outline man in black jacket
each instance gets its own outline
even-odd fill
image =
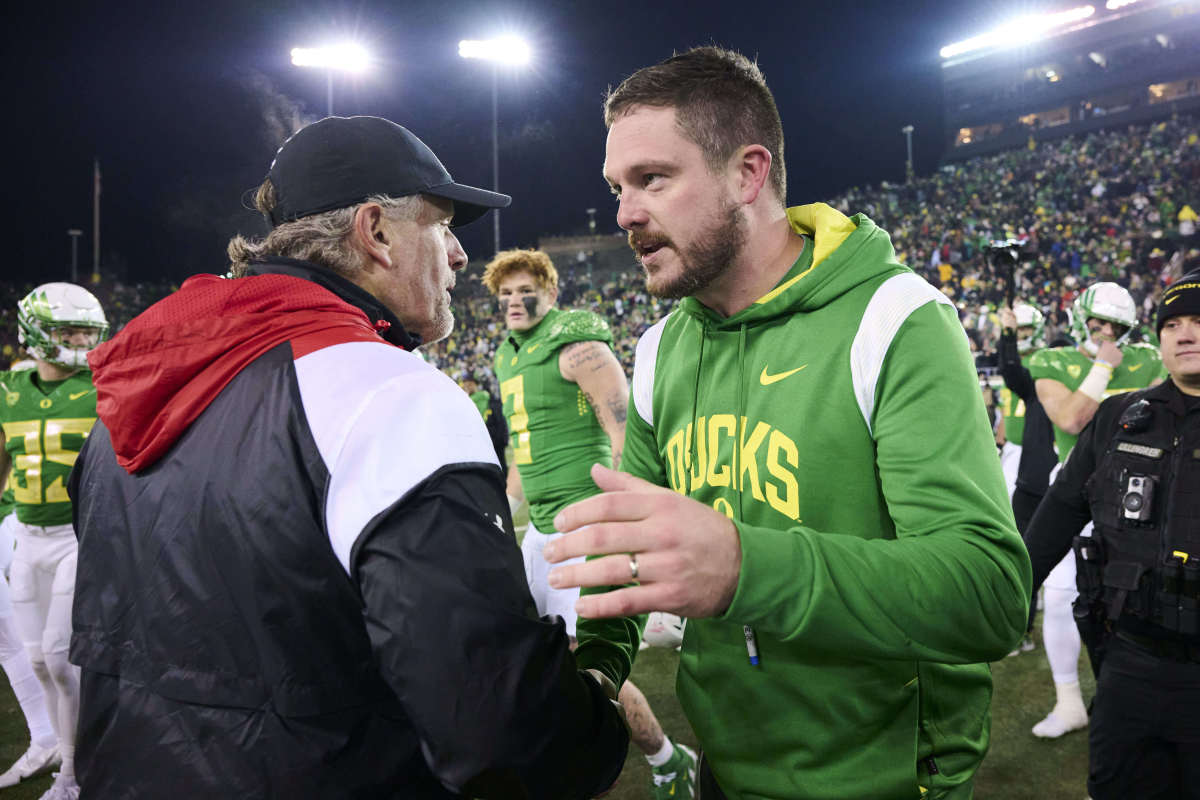
[[[585,798],[609,788],[621,769],[629,738],[607,686],[576,668],[561,621],[537,618],[513,535],[502,475],[479,413],[454,383],[411,352],[416,345],[445,337],[451,329],[450,290],[467,259],[453,231],[510,198],[455,183],[433,153],[409,131],[380,117],[328,118],[300,130],[281,147],[255,200],[273,229],[261,243],[236,237],[229,246],[235,279],[197,276],[132,322],[93,358],[99,418],[70,479],[80,546],[71,659],[83,669],[78,761],[84,797],[382,798]]]
[[[1018,530],[1023,536],[1037,507],[1048,488],[1050,473],[1058,461],[1054,445],[1052,424],[1038,399],[1034,382],[1026,364],[1028,357],[1037,349],[1045,345],[1042,333],[1042,314],[1030,305],[1018,305],[1016,309],[1002,308],[999,313],[1002,330],[998,350],[999,369],[1008,393],[1005,398],[1005,430],[1010,440],[1004,447],[1014,449],[1017,462],[1015,477],[1010,485],[1010,497]],[[1027,631],[1020,645],[1010,655],[1034,650],[1032,631],[1037,608],[1036,596],[1031,601]],[[1010,422],[1021,421],[1018,441],[1013,442],[1013,433],[1018,427]],[[1006,466],[1006,481],[1009,472]]]
[[[1192,272],[1164,291],[1157,322],[1162,360],[1171,380],[1148,389],[1114,396],[1101,403],[1035,515],[1026,537],[1037,587],[1067,551],[1075,548],[1079,594],[1074,610],[1098,674],[1089,733],[1090,762],[1088,788],[1095,800],[1114,798],[1200,798],[1200,272]],[[1093,537],[1076,536],[1090,520],[1095,523]]]

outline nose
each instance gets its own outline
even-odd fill
[[[1180,343],[1193,344],[1200,340],[1200,317],[1184,317],[1181,321],[1177,342]]]
[[[457,271],[462,269],[467,265],[468,259],[467,255],[460,242],[454,233],[448,231],[447,234],[448,239],[447,244],[447,257],[449,266],[452,271]]]
[[[622,193],[618,201],[617,221],[620,228],[627,231],[646,225],[648,221],[648,215],[646,210],[639,200],[635,191],[627,191]]]

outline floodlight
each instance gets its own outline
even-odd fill
[[[316,48],[306,48],[296,47],[291,50],[292,63],[297,66],[313,67],[350,72],[362,72],[369,66],[369,57],[365,48],[355,43],[345,43],[336,45]]]
[[[518,65],[528,64],[531,59],[531,50],[527,42],[519,38],[510,36],[486,40],[463,40],[459,42],[459,56],[466,58],[482,59],[495,62]]]
[[[491,62],[492,124],[492,144],[493,190],[499,192],[498,114],[497,68],[499,64],[512,65],[527,65],[531,60],[531,48],[523,39],[513,36],[505,36],[487,40],[460,40],[458,49],[459,55],[467,59],[477,59]],[[498,253],[500,249],[500,210],[492,211],[494,251]]]
[[[1088,5],[1050,14],[1024,16],[1008,22],[989,32],[943,47],[940,51],[940,56],[945,59],[976,50],[995,47],[1006,47],[1033,42],[1045,36],[1052,30],[1087,18],[1095,14],[1095,6]]]

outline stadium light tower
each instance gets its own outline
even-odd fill
[[[78,242],[79,238],[84,232],[80,229],[72,228],[67,230],[67,234],[71,241],[71,283],[78,283],[77,275],[78,255]]]
[[[914,130],[914,126],[910,124],[902,127],[901,132],[905,134],[907,146],[906,182],[911,181],[914,173],[912,151],[912,134]]]
[[[290,51],[293,66],[325,68],[327,79],[327,116],[333,116],[333,76],[335,72],[361,73],[366,70],[369,64],[369,55],[364,47],[355,43],[344,43],[336,45],[316,48],[295,47]]]
[[[493,191],[499,192],[498,129],[498,103],[497,80],[498,65],[503,64],[518,66],[527,65],[531,59],[531,49],[524,40],[514,37],[503,37],[489,40],[460,40],[458,51],[460,56],[467,59],[481,59],[491,62],[492,129]],[[494,254],[500,251],[500,210],[492,211],[494,243]]]

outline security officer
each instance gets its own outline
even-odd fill
[[[1027,537],[1037,587],[1068,549],[1075,550],[1079,593],[1074,612],[1090,648],[1101,651],[1089,738],[1090,760],[1088,788],[1093,798],[1200,798],[1200,271],[1193,271],[1166,289],[1156,317],[1162,360],[1171,379],[1155,387],[1110,397],[1101,404],[1031,522]],[[1094,537],[1075,536],[1091,519],[1095,524]]]

